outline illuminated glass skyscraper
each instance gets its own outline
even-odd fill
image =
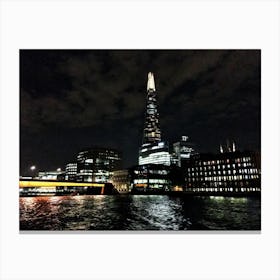
[[[143,140],[142,145],[139,152],[139,165],[148,164],[159,164],[170,165],[170,155],[168,149],[168,145],[161,140],[161,133],[159,121],[159,117],[157,101],[157,97],[154,77],[153,73],[149,72],[148,74],[147,91],[147,99],[146,108],[144,129]]]
[[[158,142],[161,141],[161,133],[159,125],[159,115],[157,107],[156,91],[155,87],[155,83],[153,73],[149,72],[151,73],[148,73],[147,92],[147,102],[146,111],[145,122],[143,140],[143,144],[152,143]]]

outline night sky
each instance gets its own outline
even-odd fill
[[[235,141],[238,149],[243,150],[247,149],[260,151],[261,76],[261,50],[87,50],[20,50],[20,175],[26,175],[31,165],[35,164],[38,170],[55,170],[59,167],[64,168],[66,163],[75,160],[78,151],[86,147],[99,146],[117,148],[123,153],[123,167],[128,167],[137,163],[138,149],[141,144],[143,132],[147,78],[149,70],[154,73],[159,106],[160,122],[163,139],[172,143],[187,134],[196,145],[198,152],[218,152],[220,143],[225,143],[227,139]]]

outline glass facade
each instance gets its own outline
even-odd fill
[[[43,171],[38,173],[38,179],[41,180],[59,180],[59,175],[63,174],[63,171]]]
[[[159,142],[155,144],[149,144],[144,146],[140,149],[139,158],[139,165],[148,164],[161,164],[169,166],[171,161],[170,156],[168,149],[168,145],[163,142]]]
[[[78,153],[77,160],[77,181],[88,182],[99,182],[103,183],[108,182],[112,175],[114,170],[120,169],[121,165],[121,154],[117,150],[105,148],[94,148],[85,150]]]
[[[194,144],[188,141],[189,136],[182,136],[181,140],[175,143],[173,143],[173,147],[172,158],[171,157],[172,164],[174,164],[180,167],[183,167],[185,163],[186,160],[190,158],[190,156],[194,154],[195,153]]]
[[[159,122],[159,117],[156,92],[155,83],[153,73],[150,72],[148,75],[147,90],[147,98],[145,118],[143,138],[143,142],[140,148],[139,153],[139,157],[138,161],[139,165],[150,164],[157,164],[170,165],[170,157],[168,145],[165,142],[161,141],[161,132]]]
[[[65,172],[65,180],[71,181],[75,181],[76,180],[77,172],[77,163],[69,163],[66,165]]]
[[[153,164],[150,164],[146,165],[140,165],[133,168],[132,168],[131,172],[131,176],[132,184],[133,188],[132,191],[144,192],[149,191],[164,191],[169,190],[170,186],[171,186],[170,175],[170,167],[166,166],[167,165]]]
[[[147,102],[146,106],[145,123],[144,127],[143,144],[148,143],[155,143],[159,141],[161,141],[161,133],[159,123],[159,116],[157,102],[155,84],[154,77],[152,73],[148,73],[147,94]]]

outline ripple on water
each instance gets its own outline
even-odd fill
[[[115,196],[99,195],[93,195],[89,196],[40,197],[20,197],[20,229],[23,230],[205,230],[234,230],[238,229],[249,230],[259,230],[261,219],[260,199],[256,198],[228,198],[206,197],[171,197],[160,195],[119,195]]]

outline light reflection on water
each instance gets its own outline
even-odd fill
[[[90,196],[64,196],[42,197],[20,197],[20,229],[23,230],[237,230],[241,229],[246,230],[260,230],[261,214],[261,204],[259,198],[208,197],[172,197],[161,195],[118,195],[114,196],[100,195],[94,195]]]

